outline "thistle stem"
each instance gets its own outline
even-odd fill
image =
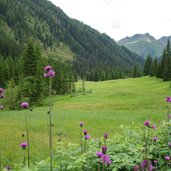
[[[82,137],[83,139],[82,134],[82,126],[81,128],[81,154],[83,154],[83,142]]]
[[[25,149],[22,151],[24,151],[23,154],[23,168],[25,165]]]
[[[49,107],[49,140],[50,154],[50,170],[53,171],[53,165],[52,161],[53,159],[52,144],[52,109],[51,100],[50,100]],[[49,83],[49,99],[52,99],[51,98],[51,93],[52,87],[51,89],[52,83],[51,77],[50,76]]]
[[[86,141],[88,140],[85,139],[84,151],[85,153],[86,151]]]
[[[169,123],[169,118],[170,110],[169,105],[168,103],[167,110],[168,108],[167,115],[167,120]]]
[[[27,115],[25,112],[25,122],[26,130],[26,134],[28,146],[28,167],[30,167],[30,144],[29,133],[28,124]],[[25,152],[24,151],[24,153],[25,153]],[[24,155],[25,157],[25,154]]]

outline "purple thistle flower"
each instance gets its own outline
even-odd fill
[[[20,145],[21,148],[22,146],[23,150],[25,150],[25,148],[29,145],[25,142],[22,142]]]
[[[153,124],[152,127],[152,129],[155,129],[153,130],[157,129],[157,128],[155,124]]]
[[[0,93],[3,93],[4,91],[4,89],[2,88],[0,88]]]
[[[80,127],[83,127],[84,123],[85,122],[80,122]]]
[[[158,161],[156,160],[154,160],[154,164],[156,165]]]
[[[145,160],[140,163],[141,168],[143,168],[148,164],[148,160]]]
[[[171,97],[166,97],[166,102],[171,102]]]
[[[106,139],[108,138],[108,134],[106,132],[104,135],[105,140]]]
[[[168,161],[170,160],[170,157],[169,156],[165,156],[165,160]]]
[[[101,152],[96,152],[96,156],[99,158],[101,158],[103,155],[103,153]]]
[[[5,96],[2,92],[0,95],[0,98],[5,98]]]
[[[144,123],[145,126],[149,127],[150,123],[149,119],[148,121],[147,119]]]
[[[83,130],[84,135],[87,135],[88,131],[87,130]]]
[[[138,171],[139,169],[139,165],[135,165],[133,168],[134,171]]]
[[[151,162],[150,165],[148,167],[148,171],[152,171],[154,167],[153,166]]]
[[[27,102],[22,102],[20,106],[25,109],[29,107],[29,103]]]
[[[105,154],[106,154],[107,148],[107,146],[102,146],[102,153]]]
[[[103,163],[106,164],[111,164],[112,162],[110,159],[109,155],[103,155],[102,158]]]
[[[48,65],[44,67],[44,70],[48,72],[48,71],[52,69],[53,68],[49,65]]]
[[[55,72],[53,70],[49,70],[47,74],[46,73],[46,77],[54,77],[55,76]]]
[[[85,135],[85,140],[86,140],[90,139],[90,135],[86,134],[88,135]]]
[[[171,143],[168,144],[171,149]]]
[[[152,140],[156,142],[158,139],[158,137],[153,137]]]

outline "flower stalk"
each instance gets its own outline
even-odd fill
[[[24,142],[20,144],[21,149],[22,147],[23,153],[23,168],[26,164],[26,159],[25,152],[26,148],[28,145],[28,143]]]
[[[30,140],[29,133],[29,129],[30,117],[28,121],[28,114],[29,113],[25,112],[25,123],[26,135],[28,150],[27,151],[28,163],[28,167],[30,167]],[[25,109],[29,108],[29,103],[25,102],[23,102],[22,104],[21,102],[21,106],[24,110]],[[26,146],[19,145],[22,147],[23,147],[24,151]],[[24,159],[25,157],[25,151],[24,153]]]
[[[28,144],[27,157],[28,155],[28,167],[30,167],[30,140],[29,133],[28,122],[27,113],[25,113],[25,121],[26,133],[26,137]],[[24,161],[25,159],[25,149],[24,151]]]
[[[53,71],[51,66],[49,65],[48,65],[44,67],[44,72],[45,70],[44,76],[45,78],[49,78],[49,113],[48,111],[49,117],[49,130],[48,128],[49,136],[49,144],[50,154],[49,152],[50,156],[50,171],[53,171],[53,153],[52,138],[52,125],[53,127],[52,122],[52,106],[51,102],[52,88],[52,77],[56,76],[55,75],[55,72]]]
[[[83,154],[83,127],[84,123],[82,122],[80,122],[80,126],[81,130],[80,135],[81,140],[80,138],[81,141],[80,142],[81,150],[81,154]]]
[[[52,106],[50,101],[49,106],[49,141],[50,155],[50,170],[53,171],[53,162],[52,164],[53,158],[53,154],[52,147],[53,149],[52,144]],[[51,99],[51,93],[52,89],[51,91],[52,81],[50,76],[49,83],[49,99]]]

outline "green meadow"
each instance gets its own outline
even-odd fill
[[[85,82],[86,94],[78,93],[74,95],[56,96],[52,97],[53,105],[53,135],[54,151],[57,147],[56,144],[59,138],[58,134],[62,133],[61,139],[66,144],[70,142],[75,143],[79,143],[80,137],[80,131],[79,122],[82,121],[85,123],[84,128],[87,129],[92,138],[98,138],[102,137],[104,133],[108,133],[110,137],[118,134],[122,134],[121,127],[124,126],[137,126],[142,127],[144,120],[149,118],[157,123],[167,115],[167,104],[164,99],[171,94],[170,82],[164,82],[160,79],[145,77],[141,78],[134,78],[97,82]],[[35,161],[47,158],[49,153],[48,142],[47,120],[48,116],[48,98],[44,100],[44,107],[33,107],[33,111],[26,110],[12,111],[0,111],[0,144],[3,161],[9,162],[22,161],[22,150],[19,145],[22,142],[27,138],[20,136],[25,133],[24,114],[26,111],[31,115],[31,119],[29,128],[30,130],[30,137],[31,159]],[[78,91],[82,88],[82,83],[81,81],[75,84]]]

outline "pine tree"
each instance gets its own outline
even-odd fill
[[[135,78],[140,76],[138,75],[140,75],[138,70],[137,65],[135,65],[133,70],[132,77]]]
[[[152,72],[152,66],[153,62],[151,57],[152,56],[148,55],[145,62],[144,67],[144,76],[150,75]]]
[[[166,81],[171,80],[171,53],[170,42],[168,39],[168,42],[165,49],[164,49],[161,63],[162,69],[162,77],[164,81]]]
[[[32,40],[29,40],[26,48],[24,53],[23,64],[23,70],[24,76],[35,76],[36,74],[37,65],[39,60],[39,53],[40,53],[37,45],[34,44]]]
[[[153,72],[152,76],[156,76],[157,75],[158,67],[158,59],[156,57],[153,62]]]

